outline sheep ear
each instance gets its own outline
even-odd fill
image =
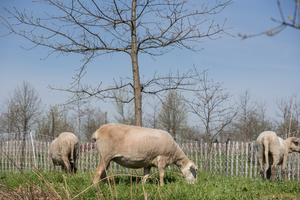
[[[299,140],[299,139],[294,137],[294,139],[293,137],[291,141],[297,146],[298,146],[300,141]]]
[[[194,171],[195,169],[194,165],[191,165],[190,167],[190,171]]]

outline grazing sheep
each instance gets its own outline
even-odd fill
[[[72,133],[67,132],[63,132],[55,139],[51,142],[50,149],[50,158],[52,165],[52,172],[54,169],[54,165],[61,165],[64,169],[66,171],[68,170],[69,173],[72,173],[73,169],[72,164],[70,164],[70,160],[74,160],[74,173],[78,172],[77,171],[77,167],[78,151],[79,147],[78,138]]]
[[[94,184],[98,183],[100,176],[104,183],[106,182],[106,173],[105,171],[109,166],[111,160],[125,167],[137,169],[138,168],[144,168],[144,182],[149,175],[151,167],[156,167],[159,169],[160,183],[163,186],[164,168],[171,164],[176,164],[188,183],[194,183],[197,179],[197,171],[198,169],[194,162],[188,159],[181,148],[179,146],[173,139],[169,133],[165,131],[135,126],[116,124],[107,124],[100,127],[91,137],[96,141],[97,148],[101,156],[99,164],[96,170],[93,182]]]
[[[286,164],[288,153],[295,152],[300,152],[300,139],[295,137],[290,137],[285,140],[279,137],[277,137],[276,133],[271,131],[265,131],[260,134],[256,140],[256,145],[255,143],[258,153],[258,159],[260,166],[260,173],[263,180],[264,180],[264,176],[263,163],[264,161],[266,163],[267,177],[269,180],[272,175],[271,182],[273,182],[274,181],[276,172],[276,166],[281,164],[281,171],[284,182],[286,179],[286,171],[285,173]],[[272,165],[272,167],[268,166]]]

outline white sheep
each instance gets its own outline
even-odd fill
[[[137,169],[144,168],[144,182],[149,175],[151,167],[156,167],[159,169],[160,183],[162,185],[164,184],[163,180],[164,176],[164,169],[169,165],[173,164],[177,165],[188,183],[194,183],[197,179],[197,172],[198,168],[193,161],[189,160],[177,143],[173,139],[170,134],[165,131],[142,127],[119,124],[107,124],[102,126],[94,133],[92,137],[96,142],[97,148],[101,158],[98,166],[95,172],[93,183],[97,184],[100,178],[105,184],[106,172],[111,161],[113,161],[125,167]]]
[[[71,160],[74,160],[74,173],[76,173],[77,169],[78,152],[79,148],[79,144],[78,139],[73,133],[67,132],[63,132],[55,139],[51,142],[50,149],[50,158],[52,165],[52,170],[53,172],[54,168],[55,165],[59,165],[63,167],[65,171],[67,171],[72,174],[72,165]]]
[[[285,140],[277,136],[275,132],[269,131],[265,131],[260,134],[256,140],[256,147],[258,154],[258,159],[260,166],[260,173],[263,180],[264,180],[264,174],[263,165],[264,161],[266,164],[267,176],[269,180],[272,175],[271,182],[273,182],[275,177],[276,171],[276,166],[281,164],[281,171],[284,182],[286,179],[286,172],[285,170],[288,153],[296,152],[300,152],[300,139],[295,137],[290,137]],[[272,167],[268,166],[272,165]]]

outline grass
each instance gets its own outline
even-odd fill
[[[64,173],[54,172],[47,172],[31,171],[22,173],[10,172],[0,172],[0,199],[47,199],[82,199],[175,199],[263,199],[300,199],[300,182],[291,182],[293,181],[283,182],[277,180],[273,183],[259,179],[254,179],[239,177],[235,177],[198,172],[198,182],[192,185],[185,183],[183,178],[175,171],[168,171],[165,173],[164,186],[159,186],[158,182],[158,173],[151,174],[145,185],[141,183],[141,177],[134,175],[110,175],[109,184],[105,185],[99,183],[97,189],[92,185],[91,181],[94,176],[93,172],[70,175]]]

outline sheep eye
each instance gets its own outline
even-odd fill
[[[294,142],[295,145],[298,146],[298,142]]]

